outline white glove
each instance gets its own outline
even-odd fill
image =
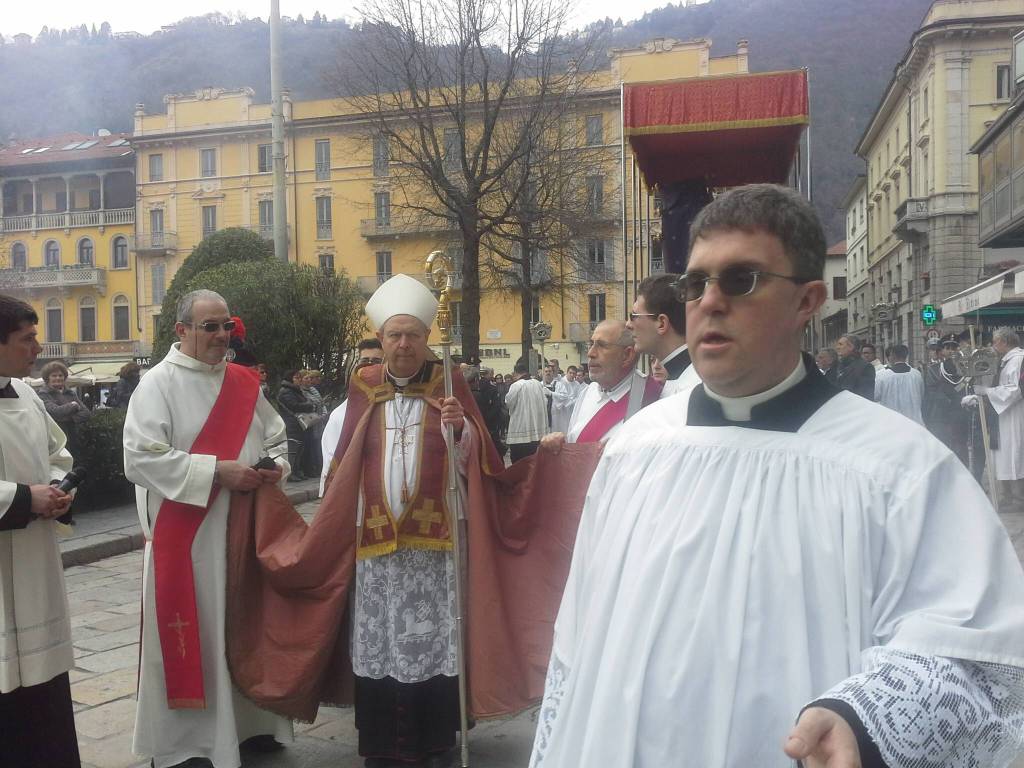
[[[979,399],[977,395],[969,395],[962,398],[961,403],[962,408],[968,408],[977,407]]]

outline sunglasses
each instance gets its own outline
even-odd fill
[[[687,302],[702,299],[708,283],[716,281],[722,293],[727,296],[734,297],[749,295],[757,288],[759,277],[772,277],[785,279],[798,284],[810,283],[813,279],[769,272],[742,266],[735,266],[724,269],[716,278],[700,271],[689,271],[681,275],[673,284],[679,299]]]
[[[223,328],[224,331],[229,332],[233,330],[236,326],[236,322],[232,320],[222,322],[212,321],[206,321],[202,323],[197,323],[192,325],[193,328],[197,328],[207,333],[214,333]]]

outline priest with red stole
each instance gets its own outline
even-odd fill
[[[140,521],[147,540],[144,563],[142,637],[134,752],[152,758],[154,768],[170,768],[203,757],[216,768],[238,768],[243,740],[260,749],[279,748],[278,739],[291,739],[290,722],[259,708],[236,692],[225,661],[224,619],[226,608],[226,545],[228,510],[231,493],[247,493],[267,484],[279,484],[288,470],[285,425],[261,391],[255,371],[224,361],[234,324],[224,299],[213,291],[199,290],[185,295],[178,303],[175,331],[180,340],[141,381],[130,402],[124,429],[125,476],[135,484]],[[254,468],[260,461],[270,468]]]

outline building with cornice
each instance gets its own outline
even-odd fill
[[[1024,7],[1019,0],[935,0],[915,33],[855,151],[866,163],[868,278],[863,298],[868,315],[867,334],[877,344],[900,342],[909,345],[916,360],[925,360],[926,327],[920,317],[923,305],[936,304],[978,282],[987,262],[1001,258],[978,245],[979,212],[978,173],[969,149],[1010,101],[1011,38],[1024,24]],[[961,317],[942,323],[942,330],[958,330],[964,323]],[[851,314],[851,329],[861,323]],[[855,306],[858,319],[866,311]]]

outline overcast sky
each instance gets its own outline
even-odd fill
[[[115,32],[134,31],[145,34],[185,17],[202,15],[215,11],[231,14],[241,13],[250,18],[259,17],[267,19],[271,0],[178,0],[168,4],[143,0],[118,0],[87,4],[74,0],[49,0],[45,2],[29,2],[25,0],[0,0],[4,7],[0,20],[0,33],[8,37],[20,32],[36,36],[43,25],[60,29],[86,24],[90,26],[108,20]],[[640,17],[646,11],[666,5],[669,0],[635,0],[625,3],[608,0],[581,0],[577,4],[577,19],[580,24],[607,17],[629,21]],[[295,17],[301,14],[308,20],[317,10],[331,18],[344,17],[355,20],[358,0],[281,0],[281,15]]]

